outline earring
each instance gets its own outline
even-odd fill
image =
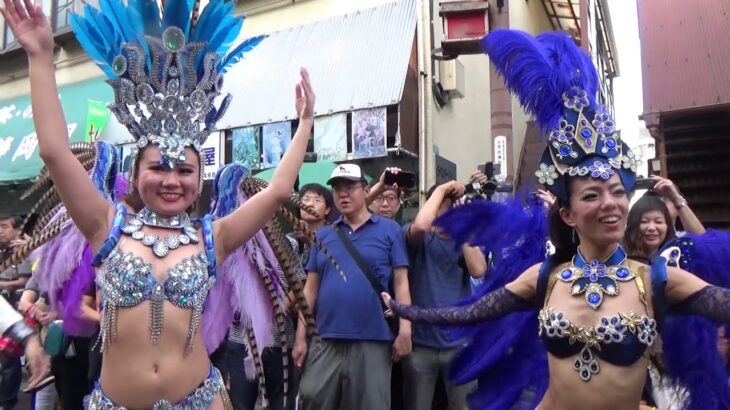
[[[576,235],[576,232],[574,227],[572,230],[572,243],[574,244],[578,244],[579,241]]]

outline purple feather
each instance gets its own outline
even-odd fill
[[[121,173],[116,176],[115,180],[114,191],[114,200],[117,202],[123,200],[126,195],[128,187],[128,183],[124,176]]]
[[[84,320],[81,316],[82,312],[81,305],[83,301],[83,297],[87,292],[94,281],[95,277],[95,270],[91,265],[93,254],[90,245],[87,244],[84,248],[83,254],[81,262],[74,270],[70,279],[63,288],[58,290],[55,296],[55,300],[60,301],[62,309],[63,327],[64,333],[74,336],[90,336],[96,331],[98,324]]]
[[[217,283],[211,291],[203,318],[202,329],[207,350],[211,352],[219,346],[231,324],[235,311],[241,311],[242,319],[251,322],[257,344],[260,349],[273,344],[273,307],[268,293],[259,274],[261,270],[267,271],[270,279],[274,284],[278,283],[277,272],[280,268],[274,252],[264,234],[260,229],[250,240],[230,254],[218,267]],[[239,192],[239,206],[246,202],[246,197]],[[278,287],[279,297],[284,297]]]
[[[44,247],[37,273],[40,289],[50,295],[51,306],[58,312],[62,312],[61,300],[56,297],[61,290],[71,278],[75,270],[82,262],[82,255],[86,246],[86,240],[78,229],[73,223],[69,222],[56,237],[49,241]],[[66,212],[63,210],[58,212],[61,213]]]

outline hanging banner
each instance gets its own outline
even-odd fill
[[[318,160],[339,161],[343,161],[347,159],[347,115],[345,113],[328,116],[314,118],[314,151],[316,152]]]
[[[84,136],[85,142],[92,142],[96,141],[106,125],[109,118],[109,112],[106,103],[93,100],[88,100],[88,110],[86,120],[86,127]]]
[[[291,122],[282,122],[263,125],[263,168],[270,168],[278,165],[284,153],[287,149],[292,139]]]
[[[255,170],[259,169],[261,164],[259,147],[260,127],[256,126],[254,127],[237,128],[232,130],[232,161],[242,165],[250,170]]]
[[[382,156],[386,156],[386,107],[376,108],[356,111],[352,112],[352,136],[353,158],[365,158]]]

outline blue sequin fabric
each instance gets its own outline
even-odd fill
[[[211,366],[211,370],[208,377],[202,384],[187,396],[183,401],[173,404],[166,400],[161,400],[154,404],[152,410],[207,410],[212,403],[216,396],[224,387],[224,383],[221,374],[216,368]],[[87,410],[127,410],[126,407],[117,405],[103,393],[97,380],[94,389],[91,394]]]

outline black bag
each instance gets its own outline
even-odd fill
[[[336,225],[332,225],[344,245],[370,283],[377,297],[381,302],[384,317],[390,329],[394,336],[398,336],[399,328],[399,320],[395,315],[390,315],[390,307],[385,305],[381,297],[381,292],[388,292],[382,286],[366,262],[362,258],[358,251],[354,247],[348,236]]]

